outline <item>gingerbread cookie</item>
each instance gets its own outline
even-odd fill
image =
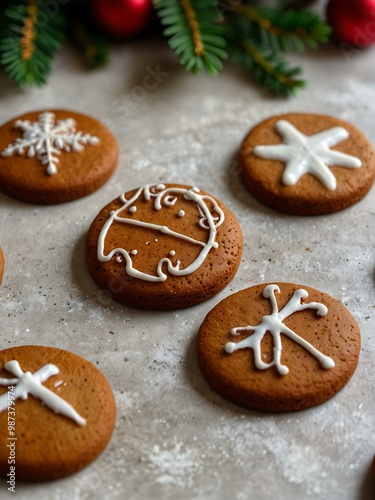
[[[4,270],[4,255],[1,246],[0,247],[0,284],[1,286]]]
[[[88,116],[65,110],[52,110],[32,112],[13,119],[0,127],[0,189],[6,194],[19,200],[33,203],[52,204],[67,202],[87,195],[98,189],[110,178],[117,164],[118,152],[117,142],[111,132],[100,122]]]
[[[289,283],[274,283],[257,285],[231,295],[218,304],[206,317],[199,331],[197,343],[199,365],[206,379],[217,392],[232,402],[251,409],[276,412],[285,412],[305,409],[321,403],[336,394],[348,381],[356,369],[361,343],[359,328],[351,315],[340,302],[324,293],[312,288]]]
[[[101,289],[107,290],[117,300],[131,306],[149,309],[175,309],[194,305],[210,298],[224,288],[233,277],[239,265],[242,252],[242,235],[238,222],[228,208],[211,196],[197,188],[174,184],[145,186],[124,194],[109,204],[101,211],[92,224],[86,239],[86,257],[89,271]]]
[[[243,142],[240,152],[241,171],[245,184],[251,193],[261,202],[281,212],[302,215],[315,215],[332,213],[346,208],[362,199],[370,189],[375,179],[375,151],[366,136],[352,125],[334,117],[310,114],[287,114],[270,118],[253,128]]]
[[[8,480],[44,481],[64,477],[77,471],[92,462],[105,448],[111,436],[114,427],[116,410],[113,394],[109,385],[102,373],[89,362],[70,352],[52,347],[32,346],[21,346],[0,351],[0,475]]]

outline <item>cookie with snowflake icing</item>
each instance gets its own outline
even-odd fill
[[[0,127],[0,191],[19,200],[34,203],[49,204],[62,203],[86,196],[99,188],[110,178],[117,164],[118,146],[113,134],[101,123],[92,117],[65,110],[49,110],[32,112],[13,119]]]
[[[116,412],[114,396],[108,382],[102,373],[88,361],[68,351],[51,347],[37,346],[19,346],[0,351],[0,476],[9,480],[14,475],[16,480],[29,481],[44,481],[64,477],[77,471],[89,464],[104,450],[111,436],[114,427]]]
[[[86,258],[89,271],[101,289],[107,291],[115,299],[128,305],[148,309],[175,309],[194,305],[210,298],[224,288],[233,277],[239,265],[242,252],[242,234],[238,222],[230,210],[212,196],[198,188],[175,184],[149,184],[121,195],[102,210],[91,225],[86,240]]]
[[[307,114],[287,114],[269,118],[252,129],[243,142],[240,152],[240,158],[242,177],[247,188],[261,202],[281,212],[299,215],[315,215],[332,213],[350,206],[362,199],[370,189],[375,179],[375,153],[371,144],[364,134],[351,124],[330,116]]]
[[[355,371],[359,357],[361,341],[359,328],[351,314],[340,302],[328,295],[311,287],[288,283],[275,283],[254,286],[227,297],[209,312],[200,328],[197,340],[198,360],[203,374],[211,386],[225,398],[239,405],[256,410],[282,412],[301,410],[320,404],[335,395],[348,381]]]

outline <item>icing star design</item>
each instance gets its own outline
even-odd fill
[[[59,413],[73,420],[78,424],[82,426],[86,425],[86,420],[79,415],[72,406],[59,396],[41,384],[50,378],[50,377],[59,373],[58,367],[52,364],[47,364],[33,374],[30,372],[23,372],[17,360],[12,360],[4,364],[4,368],[9,372],[16,376],[16,378],[0,378],[0,385],[9,387],[14,386],[11,393],[14,399],[21,399],[26,400],[30,394],[39,399],[47,406],[57,413]],[[8,408],[8,393],[4,393],[0,398],[0,413]]]
[[[279,120],[275,125],[277,132],[282,136],[284,143],[275,145],[266,145],[256,146],[252,152],[257,156],[266,159],[283,161],[286,165],[282,177],[282,182],[286,185],[291,186],[296,184],[304,174],[310,174],[314,176],[328,189],[332,191],[336,190],[336,178],[328,167],[330,164],[353,169],[360,168],[362,164],[361,159],[339,151],[329,149],[349,137],[348,131],[342,127],[334,127],[312,135],[306,136],[290,123],[284,120]]]
[[[250,325],[232,328],[231,334],[235,336],[244,331],[249,331],[254,332],[238,343],[228,342],[225,346],[225,351],[230,354],[239,349],[248,348],[253,349],[254,354],[255,366],[259,369],[263,370],[275,366],[281,375],[286,375],[289,371],[288,367],[281,363],[282,344],[281,339],[281,333],[285,335],[308,351],[312,355],[316,358],[324,369],[332,369],[335,365],[333,360],[319,351],[312,345],[289,328],[282,322],[296,312],[306,309],[315,309],[318,316],[323,316],[327,314],[328,310],[325,305],[318,302],[302,303],[301,300],[308,297],[308,292],[303,289],[296,290],[288,302],[280,312],[278,306],[275,296],[275,292],[280,292],[280,288],[276,284],[266,285],[263,291],[263,296],[270,300],[272,308],[271,314],[263,316],[261,323],[255,327]],[[273,360],[268,363],[262,362],[261,344],[263,337],[269,331],[273,338]]]

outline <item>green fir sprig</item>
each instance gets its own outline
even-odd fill
[[[163,34],[173,37],[169,40],[171,48],[180,56],[180,60],[187,70],[193,70],[199,73],[204,70],[209,74],[216,74],[221,70],[222,64],[220,59],[225,59],[228,51],[233,60],[241,65],[254,76],[257,80],[271,91],[280,95],[291,95],[307,83],[299,77],[303,71],[298,67],[290,67],[281,54],[292,50],[303,51],[306,47],[315,48],[329,40],[330,27],[321,20],[319,16],[307,9],[294,10],[290,8],[283,9],[279,7],[256,7],[252,1],[229,0],[225,1],[209,0],[159,0],[157,4],[159,8],[158,12],[162,23],[169,27]],[[214,69],[207,61],[212,53],[217,57]],[[221,31],[210,37],[215,28],[221,28]],[[194,18],[194,24],[187,21]],[[189,5],[188,11],[182,7]],[[197,40],[203,43],[197,44]]]
[[[163,33],[169,38],[169,45],[180,58],[181,62],[188,71],[192,71],[196,74],[200,74],[204,71],[211,75],[217,75],[223,67],[222,60],[227,58],[227,52],[225,51],[226,41],[224,37],[225,29],[218,24],[220,17],[215,1],[209,0],[159,0],[156,4],[162,25],[167,26]]]
[[[291,67],[285,58],[286,53],[293,51],[303,51],[307,48],[316,49],[329,39],[330,29],[319,16],[306,8],[296,8],[301,4],[307,5],[311,0],[275,0],[275,6],[262,7],[254,0],[154,0],[156,10],[171,48],[176,53],[185,69],[196,74],[207,73],[215,76],[222,70],[224,61],[229,58],[243,67],[259,82],[272,92],[281,95],[291,95],[305,85],[300,67]],[[65,37],[71,40],[80,51],[87,66],[91,68],[105,64],[109,58],[107,41],[99,34],[87,14],[89,0],[84,0],[78,6],[57,2],[58,9],[51,10],[51,0],[1,0],[0,21],[0,63],[9,77],[20,85],[44,85],[51,70],[51,64]]]
[[[35,0],[30,0],[26,2],[7,2],[8,4],[2,11],[0,23],[1,36],[0,43],[0,63],[4,68],[10,79],[14,80],[20,85],[43,85],[50,72],[52,60],[59,49],[64,38],[64,17],[57,13],[53,16],[49,15],[49,11],[45,9],[46,2]]]
[[[321,43],[325,43],[329,40],[330,28],[327,24],[323,23],[318,15],[304,8],[299,10],[294,10],[290,8],[285,10],[278,7],[263,7],[255,8],[248,5],[239,5],[234,8],[234,12],[248,19],[256,28],[255,36],[259,38],[263,43],[267,43],[275,51],[298,51],[303,52],[307,46],[316,50]]]

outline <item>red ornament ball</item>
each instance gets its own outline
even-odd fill
[[[333,28],[333,33],[337,40],[362,48],[375,42],[375,0],[330,0],[327,9],[327,19]]]
[[[116,38],[132,38],[142,33],[146,28],[150,21],[153,8],[152,0],[91,0],[90,5],[92,16],[95,21],[101,29],[109,35]]]

